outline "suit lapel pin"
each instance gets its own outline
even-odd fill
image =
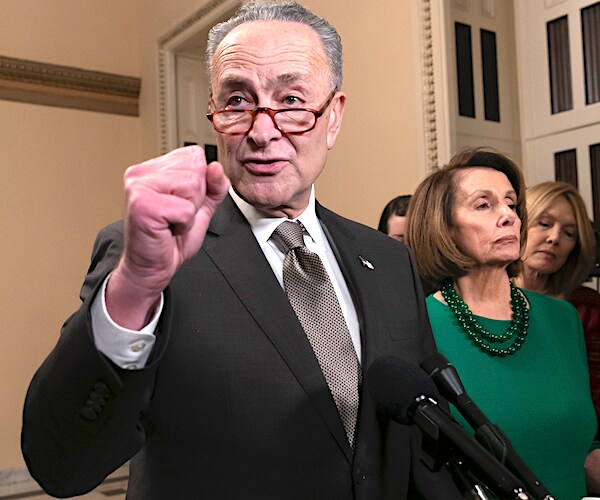
[[[372,263],[360,255],[358,256],[360,260],[362,265],[367,268],[371,270],[374,270],[374,267]]]

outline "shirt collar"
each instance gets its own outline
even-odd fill
[[[261,245],[267,242],[278,225],[285,221],[291,219],[267,216],[245,201],[232,188],[228,191],[234,202],[248,221],[256,238]],[[318,246],[323,246],[323,241],[324,235],[316,214],[314,185],[312,186],[308,204],[305,210],[293,221],[300,221],[310,236]]]

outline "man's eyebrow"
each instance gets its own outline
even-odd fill
[[[291,73],[286,73],[273,77],[269,77],[267,80],[268,85],[274,88],[283,87],[288,85],[297,84],[305,81],[305,75],[298,72],[293,72]],[[252,89],[254,84],[251,79],[241,75],[227,75],[220,83],[220,87],[224,89]]]
[[[246,87],[250,86],[250,80],[245,77],[237,75],[226,76],[220,83],[220,87],[221,86],[226,88],[239,87],[245,86]]]
[[[267,81],[269,85],[275,86],[284,84],[295,83],[304,79],[305,75],[299,72],[292,72],[278,75],[274,77],[269,77]],[[252,83],[250,79],[242,75],[229,75],[224,77],[220,84],[220,85],[224,87],[247,86],[251,86]]]
[[[279,75],[273,78],[269,78],[269,84],[277,86],[288,84],[296,83],[301,80],[303,80],[303,74],[296,72],[291,73],[287,73]]]

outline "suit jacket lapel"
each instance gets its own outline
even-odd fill
[[[377,269],[369,267],[369,259],[368,248],[364,248],[353,232],[347,230],[345,226],[340,223],[340,217],[317,204],[317,212],[336,258],[345,278],[354,302],[360,324],[362,357],[361,362],[364,371],[370,364],[371,351],[368,332],[383,328],[379,314],[381,297],[377,281]]]
[[[382,299],[378,284],[376,262],[370,263],[369,247],[362,241],[340,221],[340,217],[317,204],[317,213],[349,288],[359,320],[361,336],[361,365],[364,375],[374,358],[381,354],[381,346],[377,345],[377,336],[372,332],[380,332],[387,328],[381,317],[381,309]],[[353,459],[360,463],[373,450],[369,450],[373,445],[373,428],[377,427],[377,423],[373,421],[374,415],[372,399],[363,385],[361,397],[358,431],[355,440],[356,445]]]
[[[338,411],[332,398],[321,370],[306,336],[284,292],[271,269],[247,222],[231,198],[227,197],[216,212],[209,227],[209,234],[202,248],[222,273],[254,319],[270,340],[301,384],[330,429],[332,434],[350,462],[352,455]]]

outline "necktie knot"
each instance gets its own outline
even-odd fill
[[[273,232],[273,236],[278,238],[286,248],[286,252],[293,249],[304,246],[303,232],[300,224],[295,222],[285,221],[278,226]]]

